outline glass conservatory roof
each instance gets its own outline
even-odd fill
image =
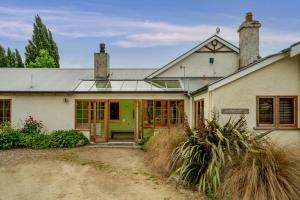
[[[150,81],[142,80],[98,80],[82,80],[79,84],[74,90],[75,91],[82,92],[86,92],[91,91],[89,92],[104,91],[133,91],[131,92],[140,91],[144,92],[159,91],[184,91],[179,80],[154,80]]]

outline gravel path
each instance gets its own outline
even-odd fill
[[[0,151],[0,199],[7,200],[13,199],[16,200],[20,199],[25,200],[70,199],[75,200],[79,199],[122,200],[166,200],[205,199],[200,197],[198,193],[176,187],[174,184],[167,183],[151,170],[145,161],[145,154],[142,150],[124,149],[84,148],[68,149],[64,150],[60,149],[42,150],[16,149],[16,150]]]

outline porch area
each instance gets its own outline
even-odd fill
[[[155,129],[168,129],[172,127],[183,127],[184,115],[184,100],[176,100],[172,99],[164,100],[138,99],[75,99],[75,129],[89,132],[90,140],[96,143],[118,142],[122,143],[127,142],[137,142],[142,141],[145,136],[152,135]]]

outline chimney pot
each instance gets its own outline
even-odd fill
[[[105,43],[100,43],[100,53],[105,53]]]
[[[247,14],[246,12],[245,20],[248,22],[253,21],[253,16],[252,12],[248,12]]]

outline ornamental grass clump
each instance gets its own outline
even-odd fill
[[[233,155],[238,157],[248,151],[252,143],[256,140],[252,133],[247,130],[245,117],[241,117],[237,122],[230,119],[223,127],[218,122],[216,114],[211,121],[207,121],[199,129],[191,130],[186,120],[185,123],[185,134],[187,139],[176,148],[173,154],[172,164],[174,172],[173,176],[178,177],[182,184],[198,188],[198,190],[203,192],[212,196],[217,192],[221,182],[221,171],[226,162],[233,160]]]
[[[158,172],[163,176],[169,176],[171,172],[171,157],[172,153],[177,146],[185,140],[185,136],[182,128],[172,128],[169,130],[161,130],[157,133],[151,137],[147,143],[147,147],[148,159],[151,163],[151,164],[156,170]]]
[[[271,143],[264,143],[264,146],[255,146],[251,151],[247,151],[243,157],[228,164],[224,169],[223,183],[220,189],[219,196],[228,197],[231,199],[256,200],[293,200],[300,199],[300,159],[299,157],[300,153],[299,148],[290,148],[288,147],[284,149]]]

